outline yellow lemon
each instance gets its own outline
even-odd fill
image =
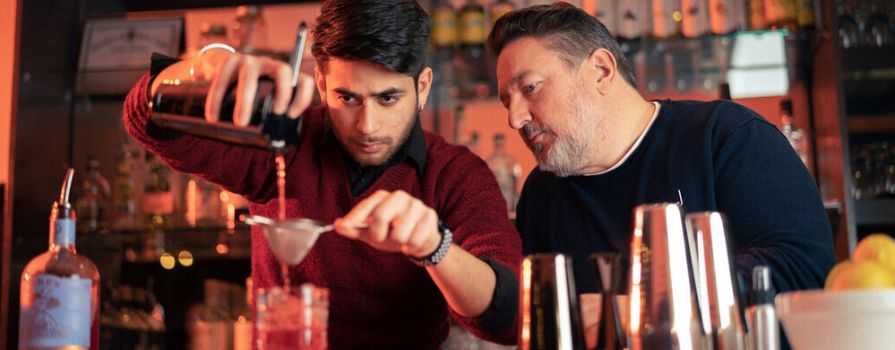
[[[890,270],[891,273],[895,274],[895,239],[888,235],[881,233],[875,233],[866,237],[859,242],[853,254],[852,260],[856,262],[875,262]]]
[[[842,290],[859,289],[868,289],[895,288],[895,277],[887,269],[876,263],[872,262],[856,262],[845,265],[833,275],[830,281],[830,289],[838,291]]]
[[[829,273],[826,279],[825,283],[824,288],[830,290],[832,289],[833,281],[835,281],[842,272],[849,269],[853,263],[849,260],[845,260],[836,264]]]

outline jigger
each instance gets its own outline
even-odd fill
[[[723,215],[717,212],[700,212],[686,215],[686,224],[690,246],[695,248],[695,259],[699,302],[702,320],[709,325],[713,340],[715,350],[741,350],[746,348],[746,332],[738,298],[738,288],[732,266]]]
[[[695,286],[695,281],[689,257],[681,210],[677,204],[661,203],[637,206],[634,210],[634,227],[631,248],[631,264],[629,284],[629,346],[631,350],[650,349],[710,349],[711,342],[701,319]]]
[[[560,254],[536,254],[525,257],[522,263],[521,275],[520,302],[519,308],[521,318],[518,342],[520,350],[558,349],[562,350],[585,349],[578,303],[578,298],[575,288],[571,257]]]
[[[616,296],[620,294],[623,282],[621,254],[613,252],[592,253],[588,259],[596,265],[599,280],[601,285],[602,301],[600,321],[600,325],[598,329],[596,350],[620,350],[625,348],[626,341]]]

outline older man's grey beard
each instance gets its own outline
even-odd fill
[[[538,161],[538,165],[541,170],[550,172],[560,177],[565,177],[573,175],[577,175],[577,170],[580,162],[588,152],[588,140],[581,140],[577,135],[571,134],[564,137],[561,137],[547,127],[527,124],[519,131],[523,138],[529,146]],[[553,138],[553,145],[544,153],[544,144],[540,143],[531,143],[530,139],[530,135],[536,131],[540,132]]]

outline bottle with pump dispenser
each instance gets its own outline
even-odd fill
[[[49,250],[33,259],[26,265],[21,278],[19,333],[18,337],[19,349],[98,349],[99,323],[99,295],[100,275],[94,263],[85,256],[77,254],[75,243],[76,214],[69,200],[74,170],[69,169],[64,180],[59,200],[53,203],[50,217]]]

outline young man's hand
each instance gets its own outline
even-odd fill
[[[389,192],[380,190],[362,201],[357,205],[345,216],[335,221],[336,231],[345,237],[362,240],[377,249],[385,251],[401,252],[406,255],[417,258],[427,257],[437,249],[441,239],[438,229],[438,217],[435,211],[418,199],[403,191]],[[363,230],[356,227],[360,224],[365,224],[369,226]]]
[[[312,77],[299,74],[298,89],[294,100],[292,99],[293,91],[291,85],[291,68],[288,64],[268,57],[234,53],[224,49],[212,49],[197,56],[179,62],[163,70],[156,78],[150,90],[154,93],[161,83],[173,81],[209,81],[210,86],[205,105],[205,119],[211,122],[217,122],[220,116],[222,102],[229,87],[236,82],[236,96],[233,122],[238,126],[245,126],[250,122],[253,104],[259,80],[263,75],[274,81],[274,95],[272,112],[281,115],[285,114],[292,118],[297,118],[311,103],[315,89]]]

